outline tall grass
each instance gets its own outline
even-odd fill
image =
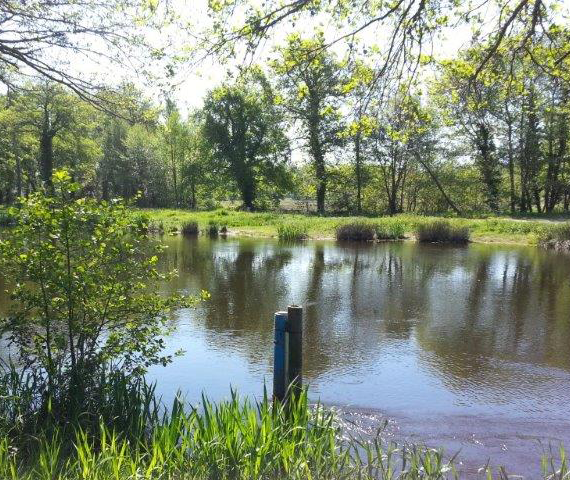
[[[0,433],[0,478],[33,480],[40,479],[92,480],[147,479],[258,479],[418,478],[437,479],[453,470],[440,451],[420,448],[400,449],[379,439],[369,442],[345,438],[335,415],[321,406],[310,407],[306,390],[291,399],[287,405],[270,402],[266,394],[259,402],[244,401],[233,391],[229,400],[214,404],[204,396],[199,407],[189,408],[178,398],[168,410],[161,408],[155,398],[154,389],[141,382],[130,385],[126,378],[117,377],[107,385],[108,397],[101,399],[97,417],[90,414],[62,422],[50,420],[50,409],[34,403],[26,393],[31,392],[34,385],[13,370],[5,381],[11,385],[4,393],[3,412],[11,422],[19,415],[35,417],[32,430],[23,428],[24,424],[5,422]],[[25,397],[23,403],[16,399],[21,395]]]
[[[197,236],[199,233],[199,227],[197,222],[193,221],[188,221],[183,224],[181,228],[181,233],[186,236]]]
[[[470,235],[468,227],[459,227],[451,225],[450,222],[442,220],[438,220],[433,222],[429,222],[418,226],[416,233],[417,241],[424,243],[445,243],[464,244],[469,242]]]
[[[558,250],[570,251],[570,223],[565,223],[559,225],[553,226],[544,230],[539,236],[539,244],[546,248]]]
[[[377,240],[396,240],[405,238],[406,229],[403,222],[396,222],[392,221],[388,222],[385,221],[374,224],[375,232],[375,236]]]
[[[212,221],[210,221],[208,225],[207,232],[209,237],[214,238],[218,237],[219,232],[219,228],[218,224]]]
[[[279,225],[277,231],[279,240],[288,242],[295,241],[300,241],[305,240],[308,236],[308,230],[306,225],[300,224],[283,224]]]
[[[339,241],[372,241],[375,237],[375,230],[374,225],[361,222],[339,225],[336,230],[336,239]]]
[[[81,415],[64,420],[53,417],[48,403],[33,394],[36,384],[13,369],[1,379],[0,426],[0,478],[14,480],[51,480],[220,479],[299,479],[427,480],[459,478],[453,458],[449,459],[442,451],[413,445],[399,446],[378,436],[366,439],[348,436],[335,413],[319,405],[310,406],[305,390],[290,400],[288,404],[272,403],[267,395],[255,402],[240,398],[234,391],[229,399],[216,404],[203,397],[200,405],[190,408],[179,398],[166,410],[156,398],[154,388],[143,381],[130,381],[119,374],[102,380],[98,403]],[[566,479],[570,477],[565,453],[563,449],[544,457],[542,464],[545,479]]]

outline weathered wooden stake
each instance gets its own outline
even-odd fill
[[[283,401],[285,400],[288,384],[288,370],[287,347],[287,339],[288,335],[286,330],[287,324],[287,312],[276,312],[274,318],[274,352],[273,395],[276,400]]]
[[[294,393],[302,388],[302,367],[303,345],[303,320],[303,309],[299,306],[293,305],[288,307],[287,322],[287,326],[286,330],[288,334],[288,376],[287,385]]]

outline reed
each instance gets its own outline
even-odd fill
[[[372,241],[375,237],[375,229],[374,225],[361,222],[356,223],[351,223],[338,226],[336,230],[336,239],[339,241]]]
[[[278,226],[278,230],[277,231],[279,240],[283,241],[292,242],[305,240],[308,236],[308,230],[306,225],[300,224],[283,224]]]
[[[183,235],[188,236],[196,236],[199,234],[199,230],[198,223],[195,221],[189,221],[184,223],[183,223],[181,228],[180,230]]]
[[[546,228],[539,236],[539,245],[545,248],[561,251],[570,251],[570,222]]]
[[[405,225],[401,222],[396,222],[392,221],[390,222],[386,222],[378,223],[374,225],[375,233],[375,238],[380,241],[389,240],[395,240],[404,239],[406,231]]]
[[[119,375],[102,379],[101,388],[104,393],[86,414],[62,421],[49,420],[51,411],[30,393],[38,386],[14,369],[1,379],[3,387],[0,413],[9,415],[0,426],[0,478],[14,480],[64,479],[68,480],[203,479],[299,479],[427,480],[461,478],[455,467],[455,459],[446,457],[442,451],[413,445],[401,446],[383,439],[382,434],[370,439],[350,437],[344,430],[336,414],[320,405],[309,405],[306,389],[291,399],[286,405],[271,402],[266,394],[256,403],[242,398],[233,390],[229,399],[216,404],[204,396],[199,406],[189,407],[178,397],[167,410],[157,401],[154,388],[141,380],[135,382]],[[543,479],[566,479],[570,476],[564,449],[542,458]],[[23,431],[28,416],[35,417],[34,430]]]
[[[461,227],[452,225],[450,222],[443,220],[436,220],[438,221],[429,222],[419,225],[416,230],[416,236],[418,241],[424,243],[443,243],[464,244],[469,242],[470,235],[468,227]]]
[[[207,233],[209,237],[214,238],[218,237],[219,233],[219,227],[217,223],[213,222],[209,222],[207,230]]]

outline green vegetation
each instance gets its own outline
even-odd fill
[[[163,335],[169,332],[169,314],[172,308],[193,305],[194,299],[162,295],[148,288],[169,278],[170,274],[160,273],[156,268],[162,245],[149,241],[143,233],[144,225],[124,202],[101,202],[76,196],[80,186],[72,182],[68,172],[61,170],[53,174],[51,195],[40,192],[29,195],[15,212],[16,225],[0,242],[0,265],[3,277],[11,283],[10,295],[13,302],[7,316],[0,319],[0,336],[7,341],[11,349],[11,357],[18,367],[18,375],[8,364],[1,406],[10,410],[2,419],[11,419],[8,428],[32,417],[41,422],[41,417],[49,413],[56,421],[65,423],[89,415],[92,405],[99,405],[107,393],[109,371],[119,371],[130,381],[139,381],[149,366],[169,363],[172,355],[165,355]]]
[[[181,225],[180,231],[183,235],[188,236],[197,236],[199,233],[199,227],[197,222],[195,221],[188,221]],[[170,227],[171,231],[175,231],[176,227],[172,226]]]
[[[0,227],[7,227],[14,226],[15,224],[15,219],[13,215],[7,211],[5,210],[0,209]]]
[[[341,225],[336,228],[335,236],[338,241],[370,241],[374,240],[375,232],[374,226],[372,224],[364,223],[349,223],[347,224]]]
[[[470,234],[468,227],[460,227],[451,225],[449,221],[443,220],[437,220],[432,222],[426,223],[419,225],[416,231],[416,237],[419,242],[426,243],[447,243],[464,244],[469,242]]]
[[[306,224],[301,224],[290,223],[278,225],[277,230],[277,235],[280,240],[285,241],[289,241],[293,242],[307,239],[308,235],[308,228]]]
[[[406,231],[403,223],[396,221],[392,221],[390,222],[379,222],[374,225],[375,231],[375,235],[377,240],[391,240],[404,239]]]
[[[210,222],[208,225],[208,227],[207,232],[210,237],[214,238],[218,236],[220,232],[218,231],[220,230],[218,224],[214,222]]]
[[[395,239],[413,235],[419,226],[442,219],[437,217],[403,214],[387,217],[323,217],[310,215],[268,212],[245,212],[227,209],[196,212],[185,210],[157,209],[143,211],[148,215],[151,224],[162,223],[165,227],[180,229],[185,222],[196,221],[201,229],[206,229],[210,222],[226,225],[230,234],[250,236],[276,237],[280,226],[287,225],[287,228],[295,228],[307,234],[308,238],[319,239],[326,238],[335,239],[337,227],[353,223],[365,223],[373,226],[378,239]],[[555,227],[557,223],[552,221],[535,219],[531,220],[503,217],[491,217],[487,218],[445,218],[453,227],[469,229],[472,241],[529,244],[537,244],[539,236]]]
[[[542,232],[539,238],[539,244],[545,248],[566,251],[570,251],[570,222],[558,225]]]
[[[102,380],[100,394],[82,415],[61,421],[47,405],[47,410],[37,405],[34,382],[13,370],[0,379],[0,392],[4,400],[0,405],[0,478],[8,480],[33,480],[56,479],[76,480],[195,479],[320,479],[359,478],[365,480],[428,480],[460,478],[453,461],[438,450],[410,445],[403,447],[382,438],[354,438],[346,435],[337,415],[319,405],[309,406],[306,390],[294,397],[286,406],[270,402],[266,395],[258,402],[243,401],[234,391],[229,400],[214,404],[205,397],[197,408],[190,408],[177,398],[167,412],[156,398],[154,388],[141,380],[132,381],[120,374]],[[545,479],[566,479],[570,473],[563,449],[559,453],[561,462],[545,457],[542,463]]]

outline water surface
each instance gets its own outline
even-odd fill
[[[168,343],[172,351],[183,347],[185,353],[166,368],[156,367],[149,372],[167,402],[181,389],[190,401],[198,401],[202,392],[214,399],[227,398],[231,384],[243,395],[262,396],[265,382],[271,390],[273,313],[293,303],[305,306],[304,374],[312,399],[342,407],[363,430],[372,429],[385,418],[390,420],[388,433],[399,439],[420,441],[462,450],[468,462],[484,464],[490,455],[495,463],[504,463],[519,471],[536,472],[539,443],[570,441],[570,255],[543,252],[537,248],[475,244],[460,248],[399,243],[340,245],[333,242],[312,242],[287,246],[271,240],[164,237],[169,247],[162,260],[162,268],[177,268],[180,276],[163,288],[195,294],[205,288],[212,298],[197,308],[178,312],[171,320],[179,327]]]

